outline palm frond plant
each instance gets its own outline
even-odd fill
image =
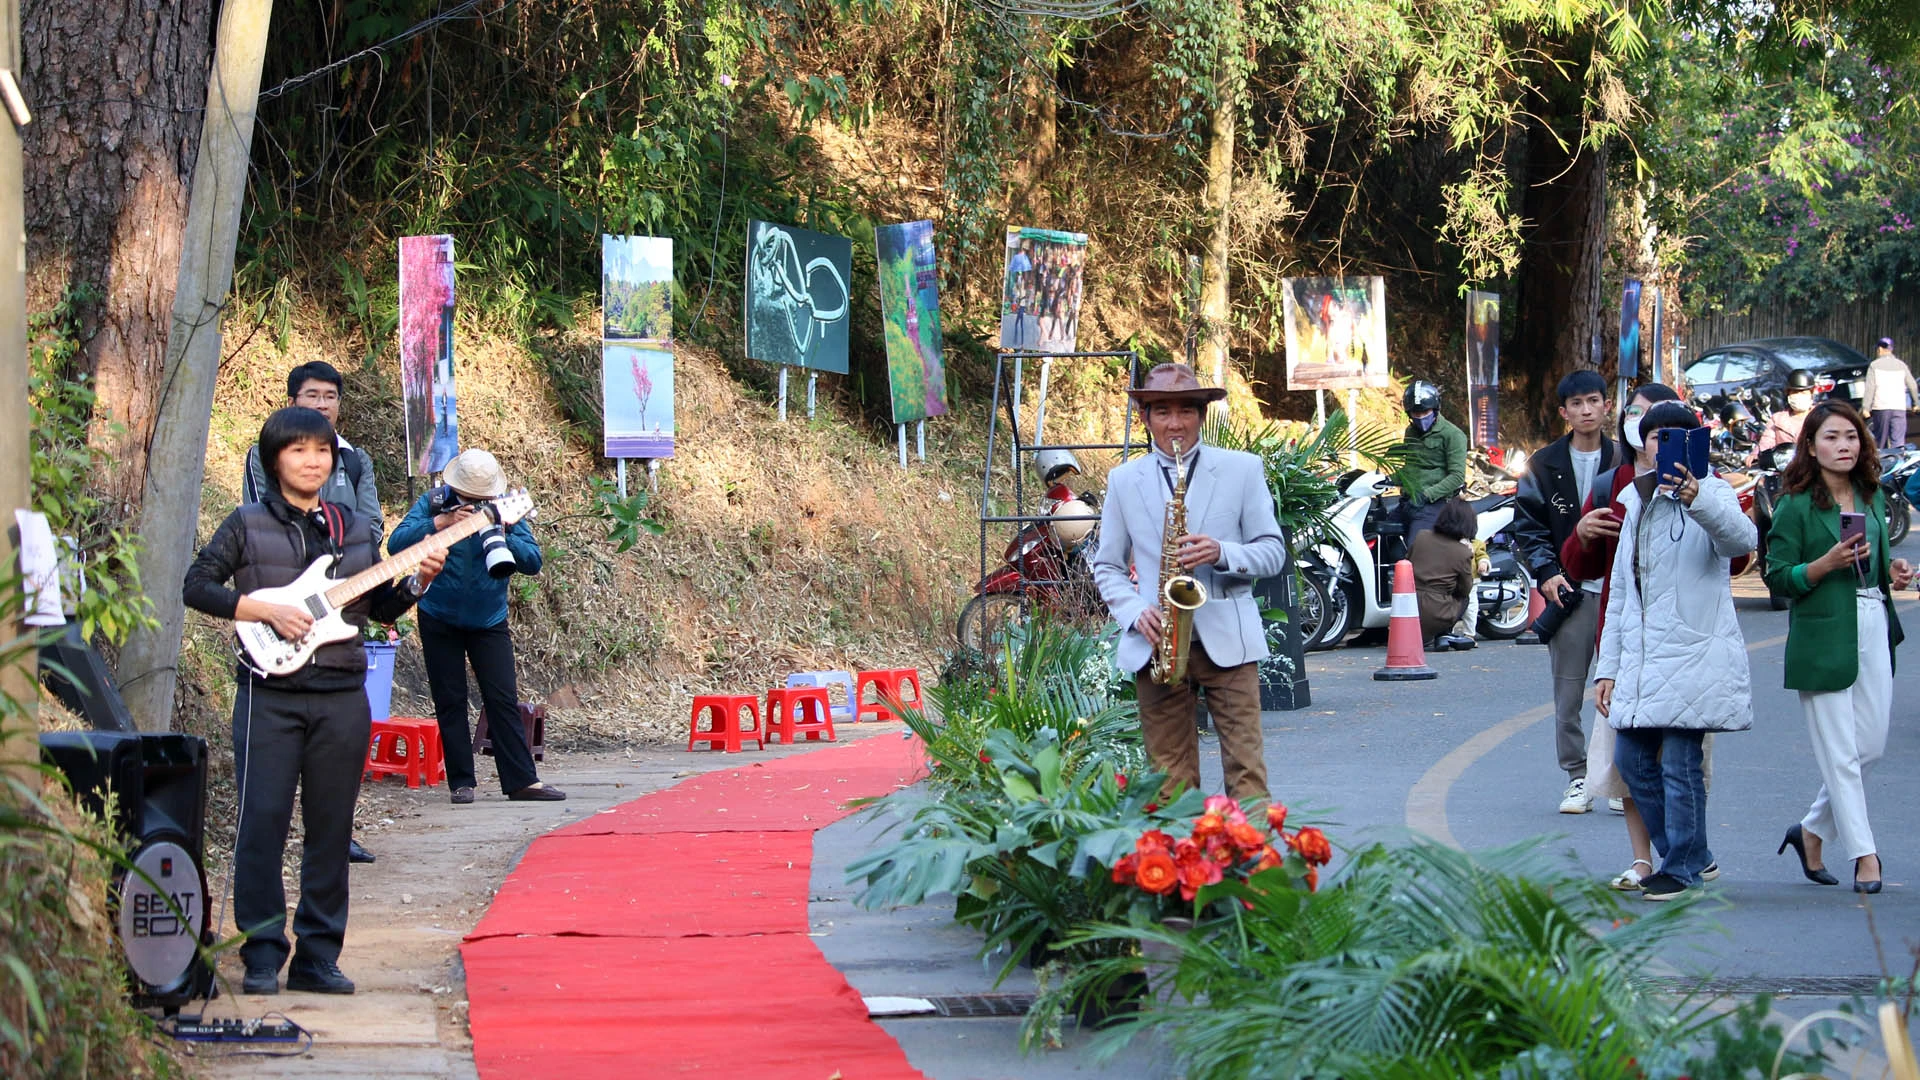
[[[1296,536],[1317,533],[1330,523],[1328,511],[1338,498],[1337,481],[1352,455],[1373,468],[1393,474],[1404,464],[1400,432],[1356,424],[1345,411],[1334,411],[1318,429],[1293,434],[1278,421],[1257,425],[1233,423],[1210,427],[1207,439],[1218,446],[1252,453],[1262,459],[1280,523]]]

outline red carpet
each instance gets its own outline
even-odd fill
[[[706,1074],[737,1080],[841,1077],[845,1080],[921,1078],[894,1041],[869,1020],[860,997],[808,939],[807,902],[813,831],[847,815],[846,800],[885,794],[921,774],[920,743],[890,733],[698,777],[546,835],[533,843],[463,947],[476,1065],[483,1079],[552,1075],[570,1080]]]

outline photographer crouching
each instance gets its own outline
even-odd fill
[[[513,645],[508,625],[508,579],[513,573],[538,574],[543,564],[542,552],[524,520],[503,529],[497,525],[451,547],[436,588],[419,606],[420,639],[443,748],[452,803],[469,805],[475,798],[476,775],[468,713],[467,665],[478,683],[502,788],[509,799],[519,801],[560,801],[566,793],[540,781],[519,716]],[[444,484],[419,497],[390,538],[389,551],[399,551],[480,511],[481,504],[506,493],[506,481],[496,458],[484,449],[469,449],[450,462],[442,474]]]

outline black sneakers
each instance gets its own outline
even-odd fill
[[[286,990],[331,994],[354,994],[356,985],[343,974],[335,962],[296,957],[289,966],[286,986]]]
[[[1642,880],[1642,894],[1644,900],[1659,902],[1673,900],[1685,894],[1690,887],[1675,876],[1663,873],[1656,873]],[[288,986],[293,989],[293,982],[290,974]]]
[[[275,995],[279,993],[278,966],[259,965],[246,967],[242,985],[242,993],[249,995]]]

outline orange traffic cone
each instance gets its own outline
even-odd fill
[[[1415,590],[1413,568],[1410,561],[1401,560],[1395,565],[1393,602],[1388,641],[1388,655],[1386,665],[1374,673],[1373,678],[1378,681],[1412,681],[1436,679],[1439,673],[1427,666],[1425,660],[1417,597]]]

